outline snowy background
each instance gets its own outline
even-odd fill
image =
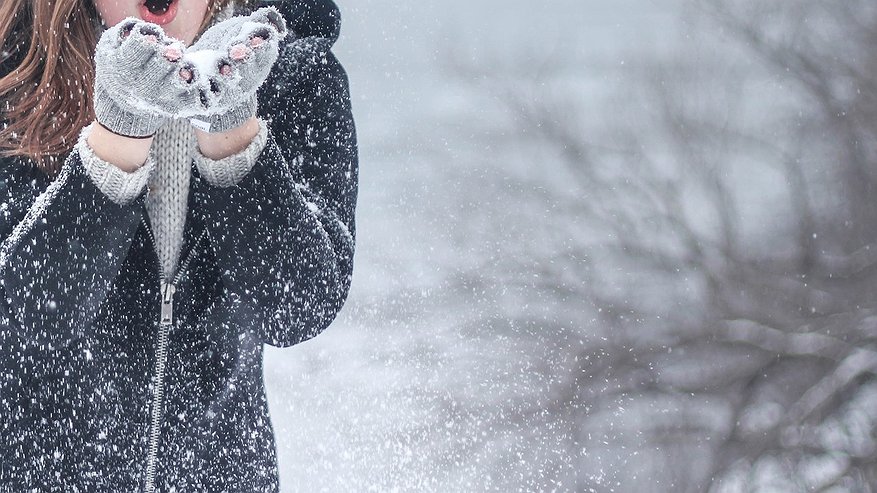
[[[317,338],[293,348],[266,352],[266,378],[285,492],[448,491],[604,492],[870,491],[877,482],[877,353],[873,348],[877,332],[877,193],[877,6],[868,1],[762,0],[713,1],[665,0],[440,1],[338,0],[344,22],[335,53],[348,70],[360,142],[360,184],[356,265],[351,295],[337,322]]]

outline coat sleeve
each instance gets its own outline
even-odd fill
[[[255,335],[261,342],[280,347],[290,346],[316,336],[331,323],[345,302],[351,282],[355,239],[354,213],[357,193],[358,165],[355,129],[351,110],[347,75],[326,44],[319,39],[309,39],[284,48],[278,61],[259,93],[259,116],[270,122],[266,145],[247,174],[233,186],[221,187],[202,180],[204,214],[224,290],[215,312]]]
[[[126,256],[144,209],[145,192],[127,205],[118,205],[98,189],[83,166],[77,150],[73,150],[67,157],[59,175],[52,181],[30,161],[17,158],[0,159],[0,307],[0,323],[4,336],[16,337],[25,344],[51,348],[63,347],[89,330]]]

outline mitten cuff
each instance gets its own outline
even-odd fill
[[[153,113],[133,113],[126,111],[119,107],[100,84],[95,84],[94,107],[97,121],[109,130],[117,134],[129,137],[147,137],[153,135],[167,118]]]
[[[201,129],[210,133],[216,133],[228,131],[241,126],[250,118],[256,114],[257,106],[257,99],[255,94],[242,104],[224,113],[207,117],[195,117],[194,119],[209,122],[209,129],[202,128],[199,124],[194,126]]]
[[[144,165],[132,172],[127,172],[108,162],[98,157],[89,145],[86,140],[94,124],[92,123],[84,128],[80,134],[78,141],[75,147],[78,151],[83,165],[91,179],[100,190],[114,202],[121,205],[126,205],[130,203],[140,195],[148,181],[150,173],[154,166],[154,162],[150,156]]]
[[[213,160],[203,155],[200,150],[196,151],[194,160],[200,175],[213,186],[223,188],[237,185],[252,168],[267,143],[268,127],[262,119],[258,119],[260,130],[248,147],[238,153],[219,160]]]

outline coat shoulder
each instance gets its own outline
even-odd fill
[[[284,17],[290,30],[294,33],[297,38],[316,37],[330,39],[334,44],[340,33],[341,18],[340,11],[333,0],[258,0],[255,4],[256,8],[268,6],[272,6],[278,9]]]

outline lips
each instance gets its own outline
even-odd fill
[[[140,5],[140,12],[142,20],[159,25],[165,25],[173,21],[177,14],[177,9],[179,0],[144,0]]]

